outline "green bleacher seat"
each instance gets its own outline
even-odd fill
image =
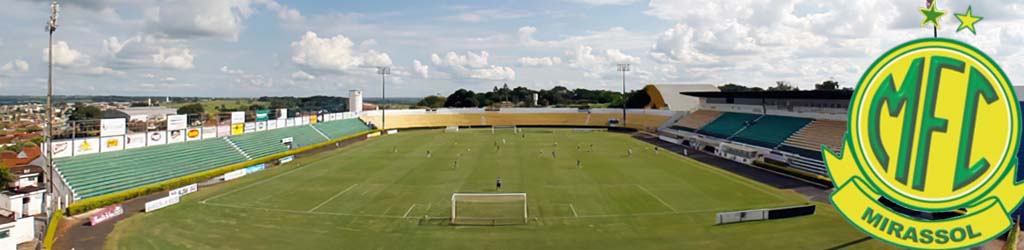
[[[735,113],[725,112],[713,121],[702,127],[698,131],[698,133],[723,138],[727,138],[734,134],[745,126],[747,122],[756,119],[759,115],[740,113]]]
[[[229,137],[230,140],[239,148],[249,156],[254,159],[280,153],[288,150],[287,146],[281,143],[282,138],[293,137],[293,145],[297,148],[311,145],[329,140],[319,133],[312,126],[306,125],[297,126],[258,132]]]
[[[224,138],[209,139],[95,154],[56,159],[56,166],[79,199],[83,199],[113,193],[246,161],[287,151],[286,147],[281,142],[282,138],[292,137],[295,147],[303,147],[327,141],[329,137],[333,139],[370,129],[359,119],[342,120],[315,124],[316,128],[309,125],[304,125],[252,133]]]
[[[231,164],[247,160],[224,139],[208,139],[199,141],[172,144],[120,151],[56,159],[56,164],[60,172],[65,178],[68,184],[76,193],[79,198],[87,198],[121,191]]]
[[[347,119],[315,124],[314,127],[333,139],[371,129],[359,119],[354,118],[352,119]]]
[[[814,120],[805,118],[766,115],[738,133],[734,135],[733,140],[764,147],[773,148],[785,141],[789,137]]]

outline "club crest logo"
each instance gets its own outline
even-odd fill
[[[971,247],[999,236],[1011,226],[1010,214],[1024,197],[1024,185],[1015,182],[1018,146],[1021,130],[1019,105],[1011,83],[999,66],[989,57],[974,47],[958,41],[939,38],[927,38],[913,41],[897,46],[877,59],[863,75],[851,100],[847,133],[841,155],[832,154],[830,150],[824,150],[827,168],[836,188],[830,199],[839,212],[853,225],[877,239],[902,247],[918,249],[946,249]]]

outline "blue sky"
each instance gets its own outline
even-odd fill
[[[850,87],[876,56],[899,43],[931,35],[930,29],[922,27],[919,9],[924,1],[893,1],[734,0],[716,1],[673,0],[421,1],[145,0],[86,0],[62,2],[61,26],[55,35],[56,94],[189,96],[346,95],[349,89],[362,89],[367,96],[379,96],[379,79],[373,67],[392,66],[388,87],[390,96],[418,97],[438,93],[447,94],[459,88],[483,91],[500,84],[544,88],[559,86],[619,90],[622,76],[615,72],[615,63],[631,63],[634,69],[627,74],[628,88],[638,88],[649,83],[735,83],[765,87],[782,80],[807,88],[830,78]],[[0,0],[0,69],[0,95],[41,95],[45,93],[47,36],[43,29],[48,13],[48,0]],[[1024,78],[1024,4],[1014,0],[939,2],[939,8],[949,12],[942,20],[940,34],[973,44],[998,60],[1012,80]],[[954,31],[958,22],[952,12],[964,12],[969,4],[984,20],[977,25],[978,35]]]

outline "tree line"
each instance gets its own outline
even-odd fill
[[[799,88],[786,81],[776,81],[775,85],[766,89],[758,87],[749,87],[742,85],[731,83],[729,83],[718,86],[718,89],[723,92],[751,92],[774,91],[801,91]],[[815,85],[813,90],[818,91],[853,91],[853,89],[849,87],[842,88],[838,82],[834,80],[827,80]]]
[[[609,107],[621,107],[625,105],[629,108],[641,108],[650,102],[650,98],[644,90],[635,90],[627,93],[626,98],[619,92],[604,90],[592,90],[580,88],[572,89],[562,86],[556,86],[550,89],[543,89],[535,90],[520,86],[512,88],[505,84],[500,88],[496,86],[491,90],[486,92],[476,92],[464,89],[459,89],[446,97],[434,95],[428,96],[419,101],[415,106],[432,108],[451,107],[484,107],[501,106],[524,107],[546,106],[567,107],[587,107],[598,104],[605,105]],[[534,102],[534,94],[536,94],[536,102]]]

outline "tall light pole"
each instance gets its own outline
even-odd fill
[[[54,0],[51,4],[51,15],[47,25],[47,31],[49,35],[48,66],[48,79],[47,108],[47,119],[46,123],[47,128],[46,135],[46,162],[48,170],[49,180],[49,185],[48,192],[50,197],[47,201],[48,204],[46,225],[49,226],[52,221],[52,214],[57,205],[54,201],[57,195],[54,182],[54,176],[56,172],[54,168],[52,151],[53,123],[53,107],[52,103],[53,87],[53,34],[56,30],[58,26],[59,4]]]
[[[386,129],[386,119],[385,115],[386,93],[385,85],[386,81],[386,76],[391,74],[390,68],[385,66],[380,66],[382,67],[377,67],[377,73],[381,75],[382,79],[382,99],[380,107],[382,112],[382,120],[381,129]]]
[[[622,110],[622,126],[625,127],[626,125],[626,103],[627,99],[626,86],[626,77],[625,79],[626,72],[630,71],[630,64],[617,64],[617,71],[622,72],[622,91],[623,95]]]

